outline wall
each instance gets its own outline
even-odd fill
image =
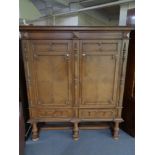
[[[104,18],[100,19],[94,18],[96,17],[91,15],[93,14],[83,13],[77,13],[79,14],[69,15],[55,17],[55,22],[52,20],[54,20],[53,17],[41,18],[43,19],[36,20],[29,22],[35,25],[47,25],[64,26],[117,26],[119,20],[115,18],[113,19],[106,19]]]
[[[30,0],[19,0],[19,14],[20,18],[29,20],[32,19],[30,20],[36,19],[42,16],[41,15],[41,14],[33,4]]]
[[[77,14],[73,14],[71,15],[67,15],[55,17],[55,25],[58,26],[58,25],[61,26],[78,26],[78,15]]]
[[[78,24],[80,26],[98,26],[96,25],[101,26],[105,25],[105,23],[106,22],[98,20],[95,18],[91,16],[86,13],[79,13],[78,15],[79,19]]]
[[[135,2],[131,2],[130,4],[129,2],[129,6],[128,9],[136,8],[135,7]]]
[[[127,5],[126,9],[125,11],[121,9],[122,10],[120,16],[120,22],[119,19],[119,14],[118,17],[115,15],[107,16],[107,14],[102,13],[97,10],[90,10],[88,11],[71,14],[60,16],[56,16],[55,19],[51,16],[42,18],[38,18],[40,17],[40,13],[39,12],[29,0],[20,0],[20,17],[23,18],[29,19],[28,23],[30,23],[36,25],[47,25],[66,26],[112,26],[125,25],[126,23],[126,17],[127,9],[133,8],[135,7],[135,3],[134,2]],[[33,20],[33,19],[37,19],[38,20]]]

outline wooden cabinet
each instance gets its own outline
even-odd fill
[[[122,120],[121,116],[122,106],[122,101],[124,88],[126,64],[128,47],[129,35],[131,28],[127,27],[60,27],[26,26],[21,26],[20,28],[22,43],[22,49],[23,53],[26,79],[28,96],[29,101],[30,121],[32,123],[33,129],[32,140],[38,140],[38,132],[37,123],[42,122],[63,122],[61,121],[71,122],[74,124],[73,131],[73,136],[76,141],[79,136],[79,131],[78,124],[83,121],[105,121],[114,122],[114,138],[118,139],[119,124]]]

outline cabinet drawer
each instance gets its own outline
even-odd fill
[[[73,110],[71,109],[55,109],[51,108],[53,109],[31,109],[31,117],[33,118],[37,117],[42,118],[71,118],[73,115]]]
[[[87,41],[82,41],[82,51],[87,52],[117,52],[119,48],[120,41],[118,40],[102,40],[104,41],[100,40],[85,40]]]
[[[79,117],[82,119],[113,119],[115,116],[115,110],[111,109],[80,109],[79,113]]]
[[[32,43],[33,48],[35,52],[65,52],[70,51],[70,42],[66,40],[33,40]]]

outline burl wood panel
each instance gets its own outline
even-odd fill
[[[114,106],[116,102],[116,94],[118,82],[117,83],[119,74],[118,76],[119,59],[120,55],[121,41],[117,41],[113,40],[109,41],[105,40],[100,41],[98,40],[88,40],[84,41],[81,41],[81,71],[81,105],[94,105],[94,107],[97,105],[107,105]]]
[[[55,105],[58,106],[71,106],[72,104],[72,90],[71,86],[72,82],[71,70],[71,63],[72,63],[70,59],[71,51],[71,41],[62,41],[54,40],[50,41],[40,40],[38,41],[31,41],[32,46],[33,58],[34,58],[33,65],[35,73],[36,96],[37,100],[37,104],[45,106]]]

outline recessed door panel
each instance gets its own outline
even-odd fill
[[[114,106],[116,103],[116,96],[118,77],[118,72],[120,49],[120,44],[117,40],[115,43],[118,48],[117,52],[116,50],[108,51],[103,48],[100,52],[96,51],[93,52],[86,49],[83,52],[81,49],[81,65],[80,70],[81,76],[80,74],[81,80],[80,78],[81,84],[81,106],[94,105],[105,105]],[[90,41],[87,41],[87,47],[89,42]],[[83,46],[82,42],[81,44],[81,48]],[[90,42],[91,46],[94,46],[91,44]]]
[[[71,51],[70,47],[71,47],[69,40],[67,43],[67,51],[64,45],[67,42],[61,43],[64,41],[61,41],[60,47],[62,44],[61,51],[61,52],[54,51],[50,52],[51,51],[46,51],[47,48],[42,48],[42,52],[35,50],[38,48],[34,48],[33,54],[34,64],[35,78],[36,92],[36,96],[37,104],[47,106],[45,105],[52,106],[71,106],[72,104],[72,88],[71,83],[72,79],[71,72],[71,62],[72,64],[71,55]],[[42,47],[44,47],[43,44],[44,46],[45,41],[42,42]],[[62,49],[64,46],[64,52]],[[53,45],[54,44],[53,42],[55,41],[52,41]]]

